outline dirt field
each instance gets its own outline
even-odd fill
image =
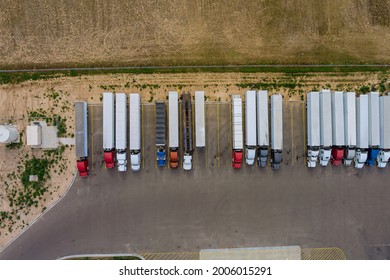
[[[228,1],[196,0],[145,1],[127,0],[106,1],[102,0],[61,0],[57,1],[45,0],[34,1],[4,0],[0,2],[0,68],[68,66],[129,65],[182,65],[295,63],[306,64],[329,63],[390,63],[390,0],[326,0],[322,1],[302,0],[281,1],[267,0],[232,0]]]

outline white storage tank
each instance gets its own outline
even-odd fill
[[[0,126],[0,143],[2,143],[6,144],[11,143],[17,141],[19,134],[18,130],[13,126],[8,124],[6,124]]]

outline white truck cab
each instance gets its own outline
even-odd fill
[[[133,171],[138,171],[140,170],[141,160],[141,154],[139,153],[135,154],[131,154],[130,159],[131,163],[131,167]]]
[[[192,156],[190,155],[184,155],[183,160],[183,169],[187,171],[191,170],[192,168]]]
[[[126,152],[122,153],[117,153],[117,160],[118,170],[119,172],[123,172],[127,171],[127,163]]]

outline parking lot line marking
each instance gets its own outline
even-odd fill
[[[145,165],[144,161],[145,157],[144,148],[145,144],[144,146],[144,106],[145,105],[141,104],[141,130],[142,146],[142,152],[141,157],[142,155],[142,167],[144,170]]]
[[[156,121],[156,106],[154,106],[154,121]],[[155,169],[157,169],[157,156],[156,159],[155,158],[154,163]],[[154,151],[155,153],[155,157],[156,155],[156,146]],[[155,124],[155,130],[156,128],[156,122]],[[156,133],[155,134],[156,136]]]
[[[178,102],[179,110],[179,114],[178,118],[179,118],[178,122],[179,136],[179,147],[178,149],[179,153],[178,160],[178,164],[180,164],[181,163],[180,158],[181,157],[183,156],[183,142],[182,130],[183,126],[180,121],[182,118],[182,102]]]
[[[91,171],[95,170],[94,169],[94,157],[93,159],[94,151],[94,120],[94,116],[93,111],[94,113],[93,107],[90,107],[91,111],[91,151],[92,149],[91,158]]]
[[[219,111],[219,102],[217,105],[217,153],[218,167],[220,167],[220,119],[219,114],[220,116]]]
[[[205,149],[205,164],[207,170],[208,167],[208,151],[207,146],[208,148],[207,139],[209,138],[206,138],[205,144],[206,142]],[[207,109],[209,106],[208,107],[206,103],[205,106],[205,131],[207,136],[207,120],[206,122],[207,116],[206,118],[207,114]]]
[[[169,134],[169,100],[167,105],[166,103],[166,116],[168,116],[168,119],[167,117],[165,118],[166,126],[166,130],[167,138],[166,136],[167,141],[165,149],[166,149],[166,160],[167,160],[166,164],[168,169],[170,169],[170,156],[169,139],[170,135]],[[168,97],[169,99],[169,96]]]
[[[291,129],[291,140],[292,144],[291,151],[291,161],[293,167],[294,164],[294,142],[293,125],[293,115],[292,104],[290,101],[290,113]]]
[[[192,124],[191,122],[192,133],[192,137],[193,149],[192,153],[193,157],[192,156],[193,166],[195,166],[196,157],[194,155],[195,146],[196,144],[194,142],[196,136],[195,133],[195,114],[195,104],[193,103],[191,103],[191,118]]]
[[[233,151],[232,146],[232,116],[231,107],[229,108],[230,110],[229,114],[230,122],[230,134],[229,141],[230,155],[231,153],[230,159],[232,159],[233,154],[232,149]]]
[[[306,114],[305,106],[306,102],[304,102],[302,110],[303,122],[303,141],[304,145],[303,149],[304,153],[304,157],[306,157],[306,117],[305,112]],[[306,167],[306,163],[304,159],[303,162]],[[304,100],[306,99],[306,95],[304,95]]]

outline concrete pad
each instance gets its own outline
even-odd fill
[[[58,148],[58,142],[57,131],[57,127],[55,126],[42,126],[42,141],[41,148],[46,149],[54,149]]]
[[[75,138],[58,138],[59,142],[64,145],[75,145]]]
[[[32,182],[38,182],[39,180],[38,176],[36,175],[29,175],[29,181]]]
[[[301,250],[300,246],[279,246],[275,247],[264,247],[242,248],[216,249],[206,249],[200,251],[200,260],[301,260]]]

